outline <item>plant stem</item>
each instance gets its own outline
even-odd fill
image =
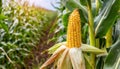
[[[92,13],[91,4],[91,0],[87,0],[88,12],[89,25],[89,35],[90,41],[90,45],[95,46],[95,37],[94,26]],[[92,65],[92,69],[95,69],[95,55],[93,54],[91,54],[91,60],[93,67]]]
[[[99,0],[96,0],[96,13],[98,13],[100,7],[100,3]]]
[[[106,48],[109,48],[112,44],[112,28],[110,28],[107,33],[106,36]]]
[[[92,13],[91,8],[92,7],[88,6],[88,13],[89,25],[89,31],[90,41],[90,45],[95,46],[95,37],[94,26]]]
[[[99,38],[97,38],[96,41],[96,47],[99,48],[100,46]]]

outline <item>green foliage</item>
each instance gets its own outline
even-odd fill
[[[65,28],[67,30],[68,21],[70,13],[70,12],[67,13],[62,16],[62,21]]]
[[[0,28],[4,29],[4,32],[5,30],[8,34],[8,28],[6,24],[4,23],[3,19],[4,19],[8,18],[2,14],[0,14]]]
[[[3,7],[0,17],[0,69],[24,69],[26,67],[24,62],[25,58],[31,55],[32,55],[31,52],[32,48],[37,47],[35,46],[39,43],[39,39],[45,34],[43,32],[44,30],[50,22],[48,22],[54,15],[50,17],[51,16],[46,16],[49,14],[46,12],[42,12],[42,11],[38,9],[33,7],[23,6],[19,5],[19,3],[10,2],[8,5]]]
[[[120,69],[120,37],[119,37],[115,44],[112,45],[108,55],[106,58],[104,68],[102,69]]]
[[[106,0],[103,4],[103,6],[101,10],[101,11],[97,17],[96,16],[95,22],[97,25],[95,30],[96,34],[96,37],[101,37],[105,36],[105,35],[109,29],[109,28],[113,26],[115,22],[118,17],[118,12],[120,8],[120,0]]]
[[[0,8],[2,5],[2,0],[0,0]]]
[[[6,15],[0,14],[0,20],[2,20],[8,17],[4,16]]]
[[[113,31],[117,29],[115,29],[114,26],[120,16],[119,14],[120,6],[120,0],[83,0],[61,0],[60,3],[61,4],[60,8],[64,8],[63,7],[65,8],[61,10],[59,8],[60,15],[58,21],[59,27],[60,25],[59,34],[59,40],[64,41],[66,37],[66,31],[69,15],[68,13],[72,12],[74,9],[78,8],[80,13],[81,20],[82,26],[82,42],[88,44],[90,44],[90,40],[91,41],[89,37],[91,37],[90,33],[87,32],[91,29],[88,27],[91,27],[93,36],[91,36],[96,38],[92,41],[95,42],[95,46],[101,49],[107,50],[107,45],[106,47],[107,41],[106,34],[110,29],[114,29],[110,31],[110,33],[115,32]],[[115,40],[111,37],[119,38],[115,35],[109,34],[112,35],[108,37],[108,38],[112,38],[111,44],[113,44],[112,47],[108,46],[110,50],[108,54],[108,56],[105,54],[97,55],[100,57],[95,57],[96,62],[91,65],[88,61],[92,62],[91,59],[95,59],[90,57],[92,55],[88,53],[85,53],[85,55],[86,57],[86,54],[88,59],[85,58],[85,59],[88,63],[87,62],[88,66],[87,69],[91,69],[95,69],[94,66],[92,65],[94,65],[95,64],[96,69],[104,69],[109,69],[110,66],[111,69],[115,69],[114,66],[115,64],[115,67],[117,62],[119,66],[120,60],[119,52],[116,51],[119,46],[119,42],[116,43],[116,40],[114,41]],[[113,62],[111,61],[113,57],[117,59],[112,61],[115,61]],[[93,23],[93,25],[91,24],[90,26],[90,23]],[[111,53],[114,52],[115,54]],[[109,65],[109,68],[108,66],[106,65]],[[93,66],[93,67],[94,68],[90,68],[92,67]],[[119,35],[120,35],[120,34],[116,34]],[[106,62],[105,60],[106,58]],[[117,61],[118,59],[118,63]],[[115,43],[117,44],[114,44]],[[116,52],[118,53],[115,53]],[[114,57],[115,56],[117,57]]]

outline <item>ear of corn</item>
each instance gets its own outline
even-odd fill
[[[66,29],[68,29],[67,32],[67,47],[71,48],[76,47],[77,47],[77,48],[81,46],[81,29],[80,20],[80,16],[78,10],[79,9],[75,9],[71,14],[69,18],[68,28]]]
[[[39,68],[42,69],[43,69],[50,64],[54,62],[55,62],[54,64],[54,68],[57,69],[87,69],[85,68],[85,64],[84,57],[82,51],[87,52],[98,54],[104,53],[106,52],[92,46],[86,44],[82,44],[81,41],[81,28],[80,21],[80,17],[79,13],[77,9],[75,9],[72,13],[69,18],[68,28],[67,35],[67,42],[65,42],[59,43],[55,45],[51,48],[50,47],[49,51],[52,51],[53,55]],[[91,64],[93,63],[89,62],[91,60],[86,60]],[[96,52],[93,52],[94,51]]]

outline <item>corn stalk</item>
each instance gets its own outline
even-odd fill
[[[91,46],[95,46],[95,38],[94,25],[92,13],[91,4],[91,0],[87,0],[87,4],[88,12],[88,20],[89,24],[88,22],[89,26],[89,34],[90,44]],[[92,69],[96,68],[95,67],[95,55],[91,54],[91,57]]]

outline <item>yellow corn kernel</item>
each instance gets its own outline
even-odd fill
[[[81,28],[80,19],[80,15],[78,9],[75,9],[71,14],[69,17],[69,19],[67,31],[67,47],[71,48],[76,47],[77,47],[77,48],[81,46]]]

